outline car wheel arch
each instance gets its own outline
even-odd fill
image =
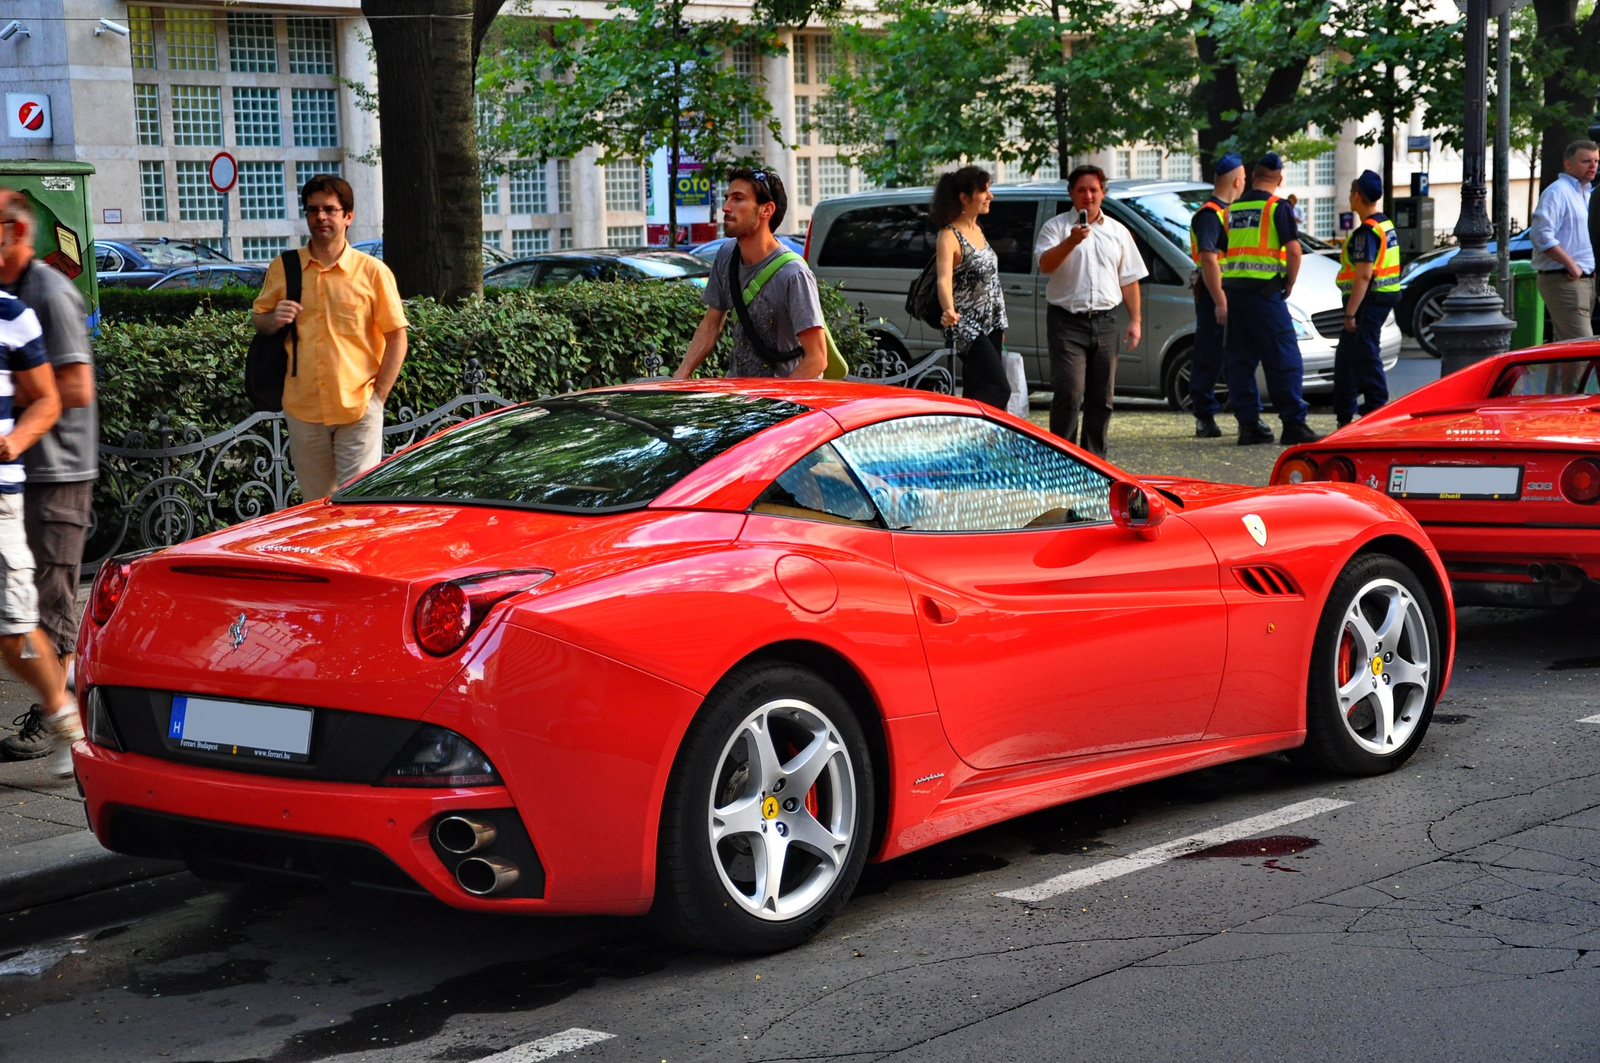
[[[1437,569],[1422,546],[1406,536],[1391,533],[1381,535],[1362,543],[1345,563],[1347,565],[1358,556],[1369,553],[1387,554],[1409,567],[1428,593],[1430,603],[1441,637],[1447,642],[1445,659],[1450,661],[1454,651],[1454,632],[1448,591],[1441,581]]]

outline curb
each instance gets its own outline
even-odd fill
[[[176,861],[132,857],[114,853],[102,847],[90,831],[80,831],[6,848],[0,851],[0,914],[10,913],[138,881],[183,871],[186,865]]]

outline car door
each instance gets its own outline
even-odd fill
[[[1109,494],[1112,479],[1065,449],[980,416],[936,415],[901,418],[855,429],[833,443],[856,473],[891,531],[895,562],[909,585],[944,727],[954,748],[969,764],[991,768],[1200,738],[1216,701],[1226,640],[1226,619],[1215,557],[1205,540],[1179,517],[1164,521],[1158,538],[1149,541],[1110,523]]]

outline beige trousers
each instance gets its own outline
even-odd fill
[[[303,421],[285,411],[291,458],[305,500],[310,501],[328,496],[335,488],[376,465],[382,458],[383,407],[374,394],[369,400],[367,410],[359,420],[347,425],[328,425]]]
[[[1538,289],[1549,313],[1554,334],[1546,339],[1556,341],[1593,336],[1591,317],[1595,299],[1594,280],[1592,276],[1573,280],[1562,271],[1541,271],[1537,278]]]

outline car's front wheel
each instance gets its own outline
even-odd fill
[[[663,806],[654,915],[669,934],[691,944],[720,951],[757,954],[783,950],[804,943],[830,921],[852,893],[868,854],[874,805],[872,766],[864,733],[846,700],[814,672],[789,664],[765,663],[741,667],[718,684],[691,726],[676,761]]]
[[[1418,298],[1412,312],[1411,332],[1424,352],[1434,357],[1441,357],[1441,352],[1437,344],[1435,326],[1444,314],[1443,302],[1453,289],[1453,283],[1441,283],[1427,290]]]
[[[1427,593],[1410,567],[1385,554],[1361,554],[1350,562],[1336,582],[1325,605],[1316,636],[1308,684],[1306,756],[1325,769],[1351,775],[1374,775],[1392,770],[1407,760],[1421,743],[1431,718],[1444,668],[1436,620]]]

